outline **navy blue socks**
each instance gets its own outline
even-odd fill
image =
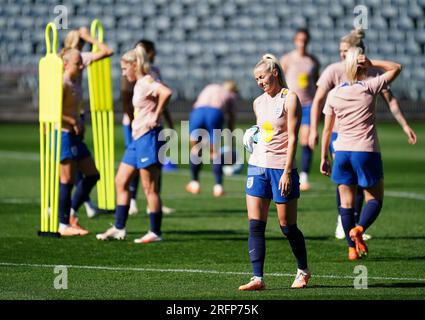
[[[78,211],[80,207],[85,201],[89,200],[89,195],[92,189],[100,178],[99,174],[91,176],[87,176],[80,180],[78,184],[75,192],[73,197],[72,198],[72,202],[71,206],[74,211]]]
[[[308,145],[304,145],[302,146],[301,163],[301,171],[304,172],[309,173],[311,165],[313,152],[312,151]]]
[[[358,185],[357,190],[354,206],[355,221],[356,225],[359,224],[360,216],[361,215],[364,198],[364,195],[363,188],[359,186]]]
[[[131,195],[131,199],[136,199],[138,187],[140,178],[139,174],[137,174],[131,181],[129,186],[129,190]]]
[[[149,216],[150,220],[150,231],[154,232],[156,235],[160,236],[161,234],[162,213],[162,211],[158,211],[160,212],[150,212]]]
[[[71,204],[71,194],[73,186],[73,184],[66,184],[60,183],[59,188],[59,202],[58,206],[59,212],[59,223],[64,224],[68,225],[69,223]]]
[[[222,184],[222,179],[223,173],[222,168],[222,164],[214,164],[213,162],[212,167],[215,179],[215,184]]]
[[[349,233],[351,229],[355,227],[354,210],[353,208],[345,208],[339,207],[339,211],[341,218],[341,220],[347,242],[349,247],[355,247],[355,243],[350,239]]]
[[[197,164],[193,163],[191,157],[190,158],[190,168],[192,180],[197,181],[199,180],[199,174],[202,164],[202,163]]]
[[[266,222],[258,220],[249,220],[249,228],[248,251],[251,263],[253,268],[253,272],[254,276],[261,277],[263,276],[263,272],[265,256],[266,247],[265,246],[265,236]]]
[[[115,217],[115,227],[118,229],[124,229],[126,225],[126,223],[128,216],[129,209],[129,205],[118,205],[116,206]]]
[[[296,259],[297,263],[298,269],[304,270],[307,269],[307,256],[305,242],[304,237],[301,231],[297,228],[297,224],[289,226],[280,226],[282,232],[287,238],[290,244],[293,253]]]
[[[365,230],[375,221],[379,214],[381,210],[382,206],[382,202],[375,199],[374,199],[367,202],[362,212],[360,219],[359,225],[363,227],[364,231]]]

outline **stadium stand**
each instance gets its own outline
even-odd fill
[[[419,112],[419,101],[425,101],[425,91],[423,87],[425,79],[425,0],[371,0],[365,1],[343,0],[338,1],[310,0],[297,1],[293,0],[225,0],[177,0],[170,2],[166,0],[147,1],[125,0],[66,0],[61,3],[68,9],[68,28],[74,28],[88,24],[96,17],[104,24],[105,41],[114,49],[113,68],[114,98],[119,99],[119,59],[121,54],[130,48],[139,38],[149,38],[156,42],[158,51],[156,64],[161,67],[164,81],[174,88],[173,101],[186,101],[176,104],[182,106],[182,112],[186,112],[202,87],[211,82],[231,78],[238,82],[242,99],[248,103],[259,93],[251,74],[252,67],[263,53],[270,52],[278,56],[292,49],[292,38],[294,30],[299,27],[308,27],[311,32],[311,51],[320,61],[322,69],[328,64],[338,60],[338,43],[341,36],[353,29],[354,5],[363,4],[368,8],[368,29],[365,34],[368,53],[373,58],[391,59],[403,63],[404,71],[391,88],[401,100],[408,100],[412,113]],[[45,25],[56,18],[54,10],[59,1],[47,0],[0,0],[0,71],[4,80],[11,73],[18,77],[17,82],[21,83],[21,90],[37,91],[37,62],[45,53],[44,31]],[[67,30],[60,30],[58,39],[62,42]],[[37,95],[33,94],[33,109],[37,109]],[[6,102],[2,97],[0,107]]]

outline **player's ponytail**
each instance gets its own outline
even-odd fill
[[[150,71],[150,64],[145,50],[140,46],[136,46],[136,48],[131,50],[127,52],[122,56],[121,61],[123,61],[129,63],[136,63],[136,74],[141,75],[145,75],[149,73]]]
[[[365,46],[363,40],[365,36],[365,31],[361,28],[355,28],[357,29],[353,29],[350,33],[346,35],[341,38],[340,42],[349,44],[350,47],[358,47],[365,51]]]
[[[358,75],[359,75],[358,60],[359,55],[363,54],[363,50],[361,48],[357,47],[351,47],[347,52],[346,58],[345,61],[345,70],[347,79],[350,85],[357,81]]]
[[[261,66],[264,66],[267,70],[271,72],[275,69],[277,70],[279,83],[282,87],[286,87],[285,80],[283,70],[279,62],[275,56],[269,53],[265,54],[264,54],[260,60],[256,65],[254,69],[254,70]]]
[[[67,33],[67,34],[64,40],[64,48],[78,48],[78,45],[80,41],[80,38],[79,31],[75,29]]]

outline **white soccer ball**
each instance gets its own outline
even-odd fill
[[[260,130],[259,126],[255,125],[245,131],[245,133],[243,137],[243,144],[245,148],[249,153],[253,153],[254,147],[255,144],[258,143],[259,136]]]

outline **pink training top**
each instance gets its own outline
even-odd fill
[[[315,58],[312,55],[300,56],[296,50],[293,50],[281,58],[281,61],[286,60],[285,64],[286,64],[285,78],[289,89],[295,92],[299,98],[302,106],[310,105],[312,103],[316,89],[314,76],[318,74],[318,70],[319,64]]]
[[[158,82],[162,82],[160,71],[160,69],[159,68],[155,66],[151,66],[150,70],[150,74],[154,79],[154,80]],[[125,87],[123,87],[121,88],[129,91],[133,93],[135,82],[131,83],[127,81],[125,81]],[[130,125],[131,122],[129,117],[126,112],[123,115],[122,124],[125,125]]]
[[[132,136],[134,140],[139,138],[150,130],[147,126],[147,124],[155,115],[156,110],[158,106],[157,90],[160,85],[160,83],[154,80],[151,75],[146,75],[137,81],[134,87],[134,91],[132,101],[134,108],[134,119],[132,123]],[[157,121],[156,126],[160,126],[159,120]]]
[[[95,61],[95,54],[92,52],[81,52],[82,61],[84,66],[84,68],[88,67],[91,63]]]
[[[376,114],[375,105],[375,98],[381,91],[387,87],[387,82],[384,75],[357,82],[352,85],[344,83],[331,90],[328,96],[323,112],[326,116],[335,114],[339,124],[338,138],[334,143],[334,147],[336,151],[349,151],[376,152],[380,151],[378,138],[375,123]]]
[[[253,108],[257,119],[256,123],[260,129],[260,133],[258,142],[255,146],[252,154],[249,159],[248,163],[260,167],[278,169],[284,169],[287,158],[288,137],[287,126],[287,109],[285,105],[285,100],[290,90],[285,88],[273,98],[269,94],[265,93],[254,100]]]
[[[205,107],[209,107],[218,109],[224,112],[236,112],[236,95],[232,92],[227,89],[221,84],[209,84],[201,91],[199,95],[193,106],[194,109]]]
[[[327,67],[323,72],[317,82],[317,87],[319,87],[323,90],[327,92],[339,85],[347,81],[345,70],[345,65],[344,61],[340,61],[332,64]],[[369,67],[367,71],[366,79],[373,78],[382,74],[384,74],[382,70],[375,67]],[[336,118],[333,130],[333,132],[338,132],[338,121]],[[388,86],[387,89],[381,90],[384,91],[390,88]]]

